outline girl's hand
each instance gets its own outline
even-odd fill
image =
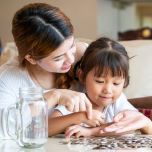
[[[89,119],[84,122],[86,124],[92,127],[102,126],[100,125],[105,124],[104,116],[103,115],[100,111],[96,110],[93,110],[92,113],[92,119]]]
[[[90,132],[89,128],[86,128],[79,125],[75,125],[68,127],[65,132],[66,139],[68,139],[73,135],[77,138],[82,137],[80,136],[85,137],[86,137],[90,136]]]
[[[119,113],[114,117],[113,124],[108,126],[109,127],[106,127],[102,130],[101,131],[105,132],[109,132],[122,133],[139,129],[141,129],[142,132],[148,134],[152,134],[152,123],[150,119],[141,113],[137,111],[130,110],[126,110],[124,111],[123,111]]]
[[[58,104],[61,105],[67,106],[65,107],[70,111],[74,112],[83,111],[87,111],[87,115],[88,119],[91,119],[92,117],[92,105],[89,100],[84,93],[82,93],[66,89],[54,89],[46,93],[45,94],[44,96],[48,103],[49,108],[50,107],[53,107]]]

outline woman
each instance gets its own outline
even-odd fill
[[[72,64],[78,59],[74,57],[80,57],[84,50],[76,51],[76,43],[73,36],[73,27],[68,17],[61,12],[59,8],[45,4],[41,3],[32,3],[34,4],[29,4],[18,10],[14,16],[12,23],[12,32],[14,39],[16,45],[18,50],[18,57],[12,61],[10,61],[6,64],[0,67],[0,108],[5,108],[17,102],[19,97],[19,88],[24,87],[42,87],[45,93],[44,96],[48,103],[49,108],[51,108],[58,104],[62,104],[66,106],[71,111],[87,110],[89,119],[91,116],[91,112],[92,108],[90,102],[85,95],[85,94],[66,89],[71,87],[69,79],[70,75],[66,73],[71,69]]]

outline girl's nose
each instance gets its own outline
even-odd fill
[[[103,88],[103,93],[108,94],[112,92],[112,86],[109,84],[105,84]]]

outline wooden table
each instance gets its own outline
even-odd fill
[[[19,147],[15,142],[16,141],[10,140],[0,140],[0,152],[87,152],[85,151],[94,152],[126,152],[152,152],[152,149],[144,148],[137,149],[125,150],[126,149],[120,150],[91,150],[89,146],[83,145],[77,145],[63,144],[65,140],[63,137],[51,137],[53,138],[48,138],[48,142],[43,146],[45,147],[34,149],[28,149]]]

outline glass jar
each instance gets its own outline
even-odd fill
[[[19,145],[28,148],[35,148],[43,146],[47,141],[48,135],[48,110],[46,102],[44,100],[43,96],[43,92],[42,88],[20,88],[19,91],[19,100],[20,100],[16,105],[14,109],[16,110],[16,131],[15,135],[13,135],[8,131],[9,134],[14,137],[15,136],[17,141]],[[8,120],[9,118],[9,112],[8,113]],[[11,109],[13,108],[9,108],[9,111]]]

